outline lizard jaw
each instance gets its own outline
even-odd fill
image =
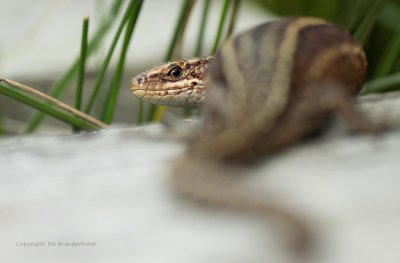
[[[140,99],[154,104],[185,108],[195,108],[201,106],[205,98],[206,94],[205,86],[204,81],[198,79],[184,80],[177,82],[165,83],[160,87],[158,82],[151,83],[151,82],[139,84],[136,79],[140,76],[140,74],[133,79],[130,85],[130,88],[133,94]]]

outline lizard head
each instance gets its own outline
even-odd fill
[[[200,106],[205,98],[206,87],[205,80],[206,75],[209,62],[212,60],[212,57],[207,57],[205,58],[198,58],[187,60],[178,60],[166,63],[160,66],[158,66],[139,74],[133,78],[129,86],[133,94],[143,100],[155,104],[180,107],[192,108]]]

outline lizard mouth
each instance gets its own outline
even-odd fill
[[[139,75],[130,82],[129,86],[133,95],[144,101],[156,104],[177,107],[182,107],[191,108],[200,106],[205,97],[205,85],[197,79],[185,80],[179,82],[175,82],[145,81],[145,76],[143,82],[139,81],[144,77]]]
[[[137,88],[131,88],[132,93],[137,97],[145,101],[156,104],[177,107],[183,107],[192,108],[200,106],[205,97],[205,92],[203,89],[195,87],[187,87],[178,89],[158,90],[151,90],[135,87]]]
[[[147,95],[157,95],[161,96],[172,95],[178,95],[184,92],[186,92],[196,90],[200,90],[200,88],[195,87],[175,88],[163,90],[158,90],[148,89],[136,86],[131,86],[131,91],[136,95],[142,95],[140,94]]]

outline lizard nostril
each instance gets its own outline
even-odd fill
[[[140,74],[136,76],[133,80],[134,83],[139,85],[143,83],[145,78],[144,74]]]

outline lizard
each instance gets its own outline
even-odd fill
[[[310,231],[302,219],[269,202],[248,196],[242,192],[241,183],[237,176],[225,172],[229,167],[240,167],[277,153],[298,142],[321,131],[332,116],[340,116],[354,131],[369,132],[375,130],[354,107],[353,100],[360,90],[366,77],[367,61],[362,47],[346,32],[334,25],[322,19],[310,17],[295,17],[268,22],[261,24],[225,41],[215,55],[202,58],[184,59],[169,62],[151,69],[134,77],[129,85],[133,94],[143,100],[152,103],[169,106],[190,108],[201,107],[203,116],[200,129],[188,140],[186,153],[175,166],[172,179],[174,185],[179,192],[204,202],[263,214],[274,213],[294,227],[297,234],[296,245],[306,246],[310,239]],[[229,172],[236,173],[234,168]]]

